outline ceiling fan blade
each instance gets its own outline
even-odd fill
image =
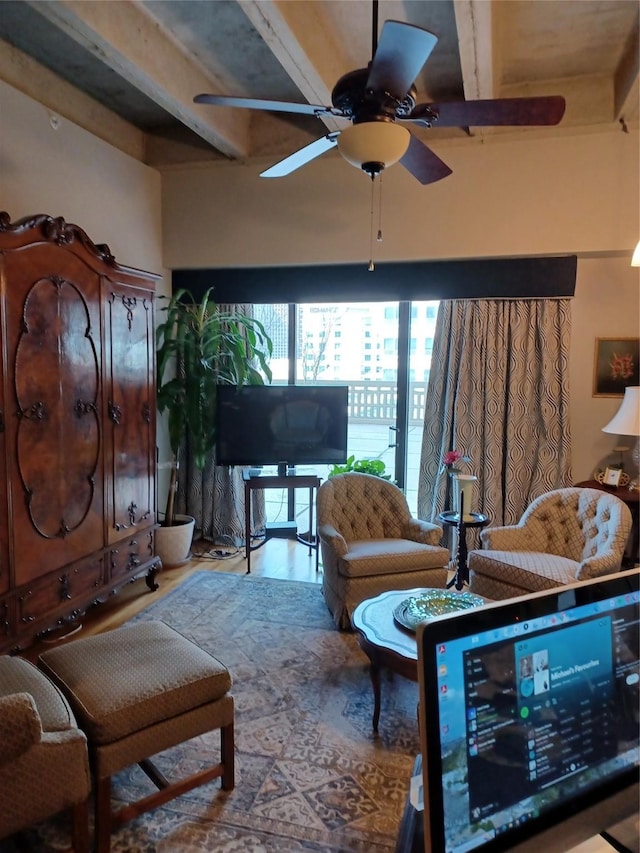
[[[416,136],[412,135],[408,150],[399,162],[422,184],[433,183],[446,177],[453,172],[438,156],[425,145]]]
[[[408,120],[422,120],[426,123],[435,127],[509,126],[536,126],[557,125],[563,117],[565,110],[565,98],[560,96],[533,97],[467,101],[438,104],[417,104],[408,117]],[[434,113],[438,119],[433,119]]]
[[[436,36],[421,28],[405,23],[389,20],[384,23],[378,45],[370,67],[366,88],[378,92],[387,92],[398,100],[403,100],[438,41]]]
[[[236,97],[208,94],[199,94],[194,97],[194,103],[209,104],[231,107],[236,107],[268,111],[278,111],[314,115],[330,115],[342,116],[342,111],[333,107],[317,105],[240,97]]]
[[[261,177],[273,178],[282,177],[287,175],[328,151],[336,146],[339,132],[335,131],[328,134],[322,137],[290,155],[272,166],[260,174]]]

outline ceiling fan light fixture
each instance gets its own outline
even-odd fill
[[[409,147],[411,136],[410,132],[404,127],[388,121],[373,121],[354,124],[340,133],[337,141],[338,149],[345,160],[356,167],[362,169],[373,177],[384,169],[398,162],[404,155]]]

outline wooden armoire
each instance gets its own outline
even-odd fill
[[[0,215],[0,652],[16,652],[37,639],[73,630],[91,604],[100,602],[130,580],[145,575],[152,590],[160,563],[153,550],[156,521],[156,434],[154,314],[155,275],[118,265],[107,245],[95,245],[80,227],[46,215],[37,215],[12,222],[7,212]]]

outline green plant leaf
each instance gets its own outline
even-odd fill
[[[366,473],[386,480],[391,481],[391,475],[385,473],[386,467],[385,463],[381,460],[377,459],[373,460],[367,459],[356,460],[354,455],[351,455],[343,465],[333,465],[328,474],[328,478],[338,474],[351,472]]]
[[[268,363],[273,351],[272,341],[261,322],[246,315],[221,311],[211,296],[213,288],[209,288],[198,302],[187,289],[179,289],[161,309],[165,316],[156,329],[157,404],[160,413],[168,412],[169,441],[174,458],[187,435],[196,465],[203,469],[208,454],[214,449],[216,439],[215,428],[218,384],[263,384],[272,380],[272,373]]]

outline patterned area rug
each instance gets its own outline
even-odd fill
[[[388,851],[394,848],[414,760],[419,748],[416,714],[418,686],[396,675],[383,680],[379,737],[373,737],[371,720],[373,701],[367,658],[358,647],[355,635],[337,632],[325,604],[319,585],[198,571],[176,589],[137,616],[134,621],[156,619],[165,621],[224,662],[232,672],[236,714],[236,786],[233,792],[221,792],[218,779],[126,824],[112,836],[112,851],[140,852],[245,851],[280,853],[292,851]],[[215,732],[167,751],[156,761],[167,775],[191,773],[219,759],[219,733]],[[137,765],[114,778],[114,796],[120,801],[136,799],[154,789]],[[35,831],[22,849],[42,850],[64,846],[54,820]]]

